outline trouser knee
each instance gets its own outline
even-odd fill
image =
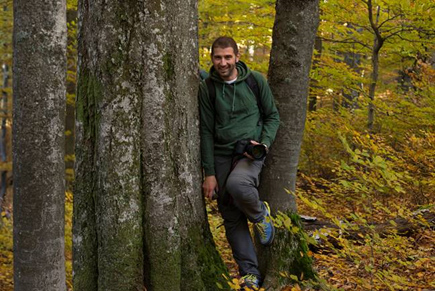
[[[230,193],[234,200],[239,201],[245,201],[254,200],[258,199],[255,194],[257,191],[254,183],[246,177],[242,175],[230,175],[227,180],[226,187],[227,191]]]

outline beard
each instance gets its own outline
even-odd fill
[[[218,73],[222,79],[226,80],[232,76],[233,76],[234,73],[236,69],[236,65],[235,64],[231,64],[224,68],[217,68],[217,71]]]

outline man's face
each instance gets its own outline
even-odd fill
[[[239,56],[235,54],[232,47],[222,48],[216,47],[218,48],[214,48],[213,54],[211,58],[215,69],[223,80],[228,81],[234,80],[237,76],[236,62],[240,61],[239,60]]]

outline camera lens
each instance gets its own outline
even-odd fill
[[[264,146],[262,145],[253,145],[253,146],[249,148],[250,155],[255,159],[262,159],[266,154],[266,150]]]

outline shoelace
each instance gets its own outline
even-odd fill
[[[248,282],[252,283],[256,281],[257,279],[257,277],[256,276],[252,274],[247,274],[249,275],[246,275],[242,277],[243,281],[243,283]]]
[[[265,229],[266,219],[264,219],[264,220],[256,224],[257,231],[259,235],[260,235],[262,239],[265,239],[266,238],[266,234]]]
[[[242,277],[244,278],[242,279],[250,281],[252,280],[253,281],[257,279],[257,278],[256,276],[252,274],[249,274]]]
[[[256,284],[257,279],[258,280],[256,276],[252,274],[248,274],[242,277],[242,284],[248,282]],[[253,288],[255,289],[251,289],[248,287],[249,289],[247,290],[258,290],[258,288],[254,287]],[[246,290],[245,288],[244,290]],[[245,287],[246,289],[246,286]]]

